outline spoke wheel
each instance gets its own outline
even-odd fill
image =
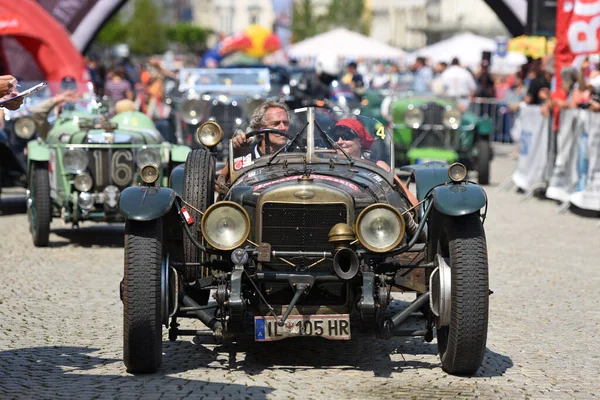
[[[124,341],[124,363],[129,373],[151,373],[156,371],[162,362],[162,323],[164,319],[165,305],[163,297],[165,283],[161,282],[164,280],[162,219],[150,221],[137,221],[127,220],[125,228],[125,259],[123,289],[124,319],[123,337]]]

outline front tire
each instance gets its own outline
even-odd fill
[[[481,185],[488,185],[490,180],[491,147],[489,141],[485,140],[479,140],[477,143],[478,155],[477,159],[478,179],[478,183]]]
[[[51,205],[49,175],[47,165],[33,163],[29,181],[28,214],[28,218],[34,246],[39,247],[47,247],[49,240],[51,217]]]
[[[459,217],[443,217],[443,224],[437,248],[437,253],[449,260],[448,264],[451,270],[450,321],[447,326],[437,326],[438,346],[442,367],[447,372],[454,375],[474,375],[482,363],[486,348],[488,320],[489,290],[487,249],[485,235],[479,215],[475,213]]]
[[[161,267],[163,251],[162,239],[162,219],[150,221],[137,221],[127,220],[125,227],[125,259],[123,289],[124,319],[123,337],[124,341],[124,363],[129,373],[154,373],[162,363]]]

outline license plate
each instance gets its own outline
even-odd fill
[[[279,326],[274,316],[264,316],[255,317],[255,341],[272,341],[292,337],[304,336],[321,337],[334,340],[350,340],[350,318],[348,314],[337,314],[333,315],[290,315],[285,322],[284,326]]]

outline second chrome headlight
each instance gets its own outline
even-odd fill
[[[444,112],[443,119],[443,123],[447,128],[455,130],[459,128],[462,116],[460,111],[456,109],[449,108]]]
[[[136,152],[136,163],[140,169],[148,165],[153,165],[157,167],[160,166],[161,158],[159,149],[149,148],[143,148]]]
[[[369,206],[358,216],[356,224],[357,226],[356,232],[360,243],[366,248],[371,251],[379,253],[390,251],[399,245],[405,233],[405,223],[403,218],[399,211],[393,207],[387,204],[374,204]]]
[[[81,149],[71,148],[65,152],[63,158],[63,164],[67,172],[74,174],[78,174],[85,171],[88,165],[88,157],[87,152]]]
[[[233,202],[225,201],[216,203],[209,207],[205,212],[202,218],[201,227],[203,236],[208,243],[214,248],[220,250],[232,250],[242,245],[248,237],[250,230],[250,219],[248,214],[241,206]]]
[[[404,117],[405,122],[408,127],[416,129],[423,124],[424,120],[424,116],[423,111],[411,104],[405,112]]]

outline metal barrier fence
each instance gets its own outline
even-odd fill
[[[469,111],[474,113],[479,116],[491,119],[494,127],[494,141],[505,143],[512,143],[513,140],[510,134],[512,128],[518,116],[518,111],[511,110],[510,106],[501,100],[490,98],[475,98],[471,100],[468,109]]]

